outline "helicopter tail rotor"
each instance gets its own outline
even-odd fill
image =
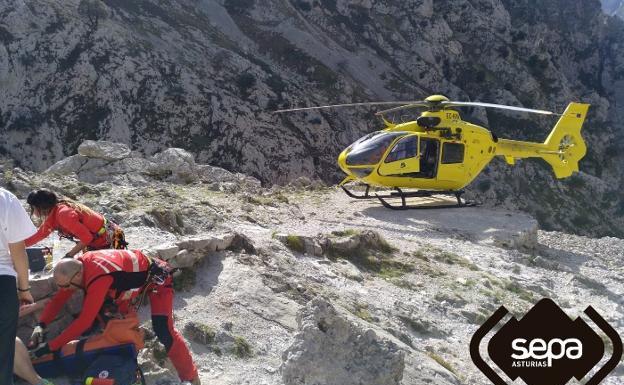
[[[543,159],[551,165],[557,178],[565,178],[579,171],[578,162],[583,158],[586,153],[586,145],[581,135],[581,129],[587,113],[589,105],[578,103],[570,103],[549,135],[544,144],[547,149],[542,154]]]

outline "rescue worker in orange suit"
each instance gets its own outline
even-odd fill
[[[159,340],[165,346],[167,353],[183,383],[187,382],[194,385],[199,384],[198,372],[183,338],[173,325],[173,292],[171,269],[167,263],[158,259],[150,259],[138,250],[100,250],[87,252],[74,259],[62,259],[54,268],[54,280],[60,289],[46,306],[40,317],[40,322],[33,332],[31,339],[31,346],[37,346],[32,353],[38,357],[57,350],[70,341],[76,339],[92,325],[107,296],[111,298],[123,314],[134,310],[132,304],[146,293],[150,300],[152,325]],[[57,337],[45,344],[45,326],[52,322],[63,306],[70,298],[76,290],[83,290],[85,294],[81,314]]]
[[[32,214],[43,220],[42,224],[34,235],[25,240],[26,247],[28,247],[46,238],[52,231],[57,230],[61,236],[74,240],[77,244],[64,257],[73,257],[82,250],[117,249],[124,249],[127,245],[123,232],[119,226],[112,222],[105,219],[102,215],[79,203],[67,198],[61,197],[52,191],[45,189],[31,191],[27,198],[27,202],[30,206]]]

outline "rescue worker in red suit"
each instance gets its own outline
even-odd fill
[[[59,196],[55,193],[46,189],[31,191],[27,198],[27,202],[30,206],[32,214],[44,221],[36,233],[24,241],[27,247],[31,246],[49,236],[52,231],[57,230],[61,236],[74,240],[77,244],[64,257],[73,257],[82,250],[117,249],[123,249],[127,245],[123,232],[119,226],[112,222],[106,220],[102,215],[79,203]]]
[[[172,275],[165,272],[171,271],[166,263],[158,259],[150,259],[138,250],[101,250],[87,252],[74,259],[63,259],[54,268],[54,280],[60,289],[46,306],[40,317],[40,322],[33,332],[31,339],[31,346],[38,346],[32,353],[38,357],[59,349],[65,344],[80,337],[93,323],[107,296],[111,298],[122,312],[132,311],[131,301],[141,295],[144,290],[150,300],[152,324],[156,335],[165,348],[182,381],[187,381],[194,385],[199,384],[198,372],[181,334],[174,328],[172,311],[174,291],[172,285]],[[53,321],[63,306],[77,289],[84,290],[85,294],[81,314],[57,337],[44,344],[45,326]]]

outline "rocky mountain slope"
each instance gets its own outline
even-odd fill
[[[603,9],[608,15],[617,16],[623,19],[624,19],[624,2],[620,0],[602,0],[602,5]]]
[[[172,148],[152,158],[121,158],[125,147],[86,142],[78,154],[40,175],[4,164],[2,184],[23,197],[32,188],[46,186],[77,199],[117,220],[125,229],[132,248],[147,248],[185,269],[176,279],[175,321],[190,342],[204,385],[394,384],[413,385],[490,384],[469,357],[469,342],[476,329],[502,304],[519,318],[542,297],[553,298],[571,317],[576,317],[590,304],[620,332],[624,331],[623,301],[624,241],[616,238],[592,238],[539,230],[535,219],[518,212],[483,207],[441,210],[396,212],[384,209],[374,202],[352,201],[336,188],[319,186],[303,178],[286,187],[262,188],[250,178],[194,163],[192,155]],[[150,385],[176,384],[174,374],[153,334],[140,358]],[[100,175],[112,176],[102,181],[87,181],[76,165],[99,164]],[[39,298],[52,289],[45,278],[34,283]],[[623,382],[624,373],[620,368],[602,383],[611,385]],[[188,164],[183,178],[173,172]],[[131,168],[138,162],[150,167]]]
[[[362,134],[381,127],[366,108],[276,116],[270,112],[280,107],[374,100],[418,99],[439,91],[453,98],[562,110],[573,99],[593,104],[584,133],[590,149],[578,176],[556,182],[547,166],[539,161],[524,161],[512,169],[497,160],[470,189],[488,205],[524,210],[535,215],[544,228],[598,236],[624,235],[622,151],[623,88],[623,22],[602,13],[599,0],[548,0],[544,1],[472,0],[446,1],[419,0],[374,2],[367,0],[178,0],[173,2],[100,0],[10,0],[0,3],[0,149],[25,167],[42,170],[74,152],[83,139],[110,139],[149,155],[173,145],[195,153],[198,160],[256,177],[266,184],[282,184],[303,176],[335,183],[341,175],[334,161],[340,150]],[[499,136],[543,141],[554,121],[525,115],[508,115],[493,111],[462,111],[466,119],[487,125]]]

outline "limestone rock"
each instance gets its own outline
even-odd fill
[[[303,235],[292,235],[279,233],[274,235],[274,238],[278,240],[292,250],[298,252],[310,255],[317,256],[323,256],[323,247],[318,237],[307,236]]]
[[[155,163],[151,171],[158,175],[166,177],[166,179],[176,183],[190,183],[195,181],[198,179],[197,168],[193,155],[187,151],[179,148],[171,148],[156,154],[152,158]]]
[[[124,144],[105,141],[101,141],[85,140],[78,148],[78,154],[85,157],[90,158],[102,159],[111,161],[124,159],[130,156],[131,152],[130,148]]]
[[[156,247],[153,250],[159,258],[163,259],[164,260],[168,260],[172,258],[177,255],[180,250],[180,248],[176,245],[160,245]]]
[[[189,268],[193,267],[197,260],[197,259],[194,253],[191,253],[187,250],[183,249],[178,252],[174,257],[169,260],[169,263],[175,268]]]
[[[379,337],[372,329],[367,329],[355,323],[336,310],[329,302],[321,298],[314,298],[301,312],[298,316],[299,333],[295,336],[295,341],[282,355],[283,362],[281,367],[283,382],[287,385],[324,384],[358,385],[362,384],[373,385],[397,385],[401,383],[404,367],[404,353],[392,342]]]
[[[142,158],[125,158],[117,160],[107,160],[99,158],[90,158],[80,155],[73,155],[53,165],[44,172],[48,174],[74,175],[81,181],[92,183],[98,183],[112,181],[120,183],[128,182],[134,185],[147,183],[146,175],[148,170],[152,168],[153,164],[147,160]]]

